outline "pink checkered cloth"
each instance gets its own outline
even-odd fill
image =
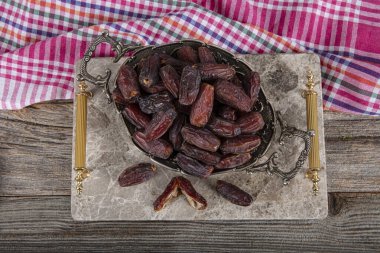
[[[58,99],[73,99],[74,63],[82,57],[92,39],[105,29],[124,43],[161,44],[187,38],[193,38],[217,45],[235,53],[288,53],[311,52],[318,54],[321,60],[324,109],[360,114],[380,115],[380,0],[346,1],[305,1],[299,0],[279,1],[269,0],[251,1],[213,0],[175,1],[92,1],[80,0],[42,1],[1,0],[0,8],[0,109],[18,109],[37,102]],[[95,56],[109,56],[113,55],[109,46],[102,45]]]

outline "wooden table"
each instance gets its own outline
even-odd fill
[[[0,252],[20,250],[43,252],[83,251],[102,252],[175,252],[221,252],[228,251],[245,252],[255,250],[299,251],[342,252],[380,251],[380,118],[347,115],[329,112],[325,112],[325,121],[328,183],[329,195],[329,215],[327,219],[318,221],[240,221],[204,222],[73,222],[70,212],[70,186],[72,135],[72,101],[58,101],[53,103],[36,104],[20,111],[0,111]]]

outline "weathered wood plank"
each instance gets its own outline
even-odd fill
[[[376,251],[380,246],[380,194],[366,193],[355,194],[349,193],[330,194],[329,204],[330,213],[327,219],[318,221],[243,221],[193,222],[97,222],[79,223],[72,220],[70,214],[70,197],[64,196],[49,197],[45,196],[37,197],[0,197],[0,252],[9,249],[21,249],[31,252],[62,251],[123,252],[133,251],[148,252],[221,252],[231,251],[240,252],[249,252],[253,250],[264,251],[286,251],[353,252]]]
[[[39,104],[17,111],[0,111],[0,196],[64,195],[69,195],[70,184],[72,132],[72,103],[67,101],[60,101],[52,103]],[[330,192],[367,192],[380,191],[380,157],[378,153],[380,146],[380,118],[326,112],[325,117],[326,145],[328,173],[328,184]]]

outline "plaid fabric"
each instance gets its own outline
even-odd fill
[[[102,1],[68,0],[55,1],[45,0],[0,0],[0,85],[0,109],[18,109],[37,102],[56,99],[73,99],[73,79],[74,63],[82,57],[92,39],[105,29],[124,43],[137,42],[143,44],[160,44],[187,38],[193,38],[218,45],[225,49],[238,53],[283,53],[316,52],[321,58],[324,109],[361,114],[380,115],[380,0],[347,1],[267,0],[253,1],[209,0],[179,1],[136,1],[106,0]],[[95,56],[109,56],[113,55],[108,45],[101,45]]]

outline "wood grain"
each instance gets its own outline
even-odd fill
[[[72,103],[67,101],[57,101],[59,102],[37,104],[19,111],[0,111],[0,196],[66,195],[70,194],[71,155],[72,145]],[[328,181],[329,192],[380,192],[380,170],[378,150],[380,150],[380,117],[356,116],[336,113],[326,112],[325,118],[326,145]]]
[[[329,196],[330,213],[328,219],[317,221],[244,221],[194,222],[93,222],[81,223],[72,221],[70,213],[70,197],[66,196],[14,197],[6,197],[0,198],[0,248],[1,252],[14,247],[31,252],[52,252],[75,251],[110,252],[221,252],[249,252],[253,250],[264,251],[283,251],[356,252],[375,252],[380,247],[380,195],[371,193],[336,193]]]

